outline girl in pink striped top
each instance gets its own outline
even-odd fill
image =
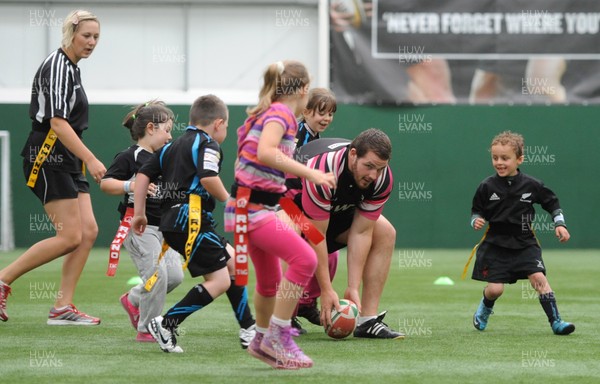
[[[285,174],[290,173],[319,185],[336,186],[333,174],[311,169],[291,158],[295,146],[294,141],[297,130],[296,118],[306,106],[308,96],[309,76],[304,64],[296,61],[280,61],[270,65],[264,75],[264,84],[259,94],[259,104],[247,111],[249,116],[238,130],[238,153],[235,171],[235,184],[225,210],[225,231],[233,231],[237,191],[246,188],[252,190],[248,206],[248,231],[249,253],[256,272],[256,287],[254,297],[256,316],[256,336],[248,349],[250,354],[275,368],[294,369],[311,367],[313,363],[294,342],[292,336],[298,335],[291,326],[291,317],[304,288],[316,269],[316,255],[308,243],[301,238],[289,225],[279,220],[275,214],[279,198],[285,191]],[[279,259],[289,265],[283,277]]]

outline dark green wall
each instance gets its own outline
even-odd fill
[[[397,248],[470,247],[479,240],[481,233],[475,233],[468,225],[472,195],[480,181],[493,172],[488,150],[491,139],[498,132],[509,129],[524,134],[529,152],[521,170],[541,179],[560,196],[572,239],[565,247],[594,248],[599,246],[596,230],[600,181],[599,160],[600,128],[596,125],[600,114],[598,107],[574,106],[492,106],[382,107],[372,107],[341,105],[337,111],[334,122],[325,135],[351,138],[367,127],[377,127],[387,132],[393,143],[392,166],[395,180],[394,193],[383,212],[397,228]],[[27,116],[28,105],[0,105],[3,122],[0,129],[11,131],[13,208],[17,246],[27,246],[50,235],[47,228],[39,223],[44,211],[35,196],[26,188],[19,153],[30,128]],[[89,148],[108,166],[116,153],[131,143],[128,133],[119,123],[129,108],[122,106],[93,105],[90,111],[90,129],[83,137]],[[100,231],[96,246],[108,246],[115,232],[117,223],[117,197],[105,195],[92,183],[91,191],[94,208]],[[230,107],[229,136],[224,145],[225,160],[222,175],[226,185],[230,185],[236,148],[236,130],[245,117],[244,106]],[[551,219],[539,208],[536,217],[546,221],[537,227],[542,246],[550,248],[559,246],[547,222]],[[174,128],[175,138],[186,126],[188,106],[172,106],[179,119]]]

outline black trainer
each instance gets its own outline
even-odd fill
[[[402,333],[393,330],[389,328],[387,324],[382,321],[385,316],[387,311],[381,313],[374,319],[369,320],[359,326],[358,325],[353,333],[354,337],[365,338],[397,339],[404,339],[405,335]]]
[[[307,330],[303,329],[300,322],[297,318],[298,317],[292,317],[291,320],[291,324],[292,328],[294,328],[298,330],[300,335],[308,333],[307,332]]]
[[[317,303],[316,300],[313,304],[305,305],[299,305],[297,313],[297,316],[302,317],[306,319],[311,323],[315,325],[321,325],[320,316],[320,312],[317,308]]]

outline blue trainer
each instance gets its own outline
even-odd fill
[[[476,329],[482,331],[486,328],[489,317],[493,312],[491,308],[486,307],[483,302],[483,297],[478,308],[473,317],[473,324]]]
[[[567,335],[572,333],[575,329],[575,325],[571,323],[563,321],[559,318],[553,322],[551,326],[554,333],[554,334],[559,335]]]

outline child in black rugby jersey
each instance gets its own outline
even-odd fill
[[[225,102],[213,95],[205,95],[195,100],[190,109],[189,125],[181,136],[161,149],[139,169],[134,195],[135,211],[131,227],[137,235],[147,229],[147,219],[144,204],[138,205],[143,200],[150,181],[161,175],[164,188],[161,189],[163,199],[160,229],[167,243],[186,258],[186,265],[192,277],[203,277],[205,281],[194,286],[185,297],[169,309],[164,316],[158,316],[150,321],[147,329],[155,338],[163,351],[179,353],[184,352],[176,343],[177,327],[190,315],[208,305],[224,292],[230,301],[240,327],[239,337],[242,348],[246,348],[255,335],[255,322],[250,311],[246,288],[231,283],[231,277],[233,249],[215,229],[215,221],[212,214],[216,201],[224,201],[230,196],[219,176],[223,155],[220,146],[227,134],[229,113]],[[198,220],[194,221],[195,212]]]
[[[154,338],[147,332],[147,326],[151,320],[162,313],[166,298],[166,294],[176,288],[184,280],[180,255],[169,247],[164,256],[158,263],[164,237],[159,230],[161,212],[160,183],[149,185],[149,197],[145,200],[148,219],[148,225],[145,232],[141,235],[129,232],[123,243],[130,255],[138,271],[140,277],[145,282],[157,272],[157,278],[153,286],[149,291],[140,283],[121,296],[120,301],[137,333],[136,340],[140,342],[154,342]],[[130,131],[131,137],[137,143],[117,154],[101,182],[100,187],[107,194],[125,196],[119,205],[120,219],[131,220],[131,214],[126,214],[126,210],[133,207],[133,193],[136,175],[140,167],[151,158],[153,153],[161,148],[171,140],[171,132],[173,124],[174,114],[163,102],[151,101],[135,107],[125,118],[123,124]]]
[[[302,113],[302,118],[298,125],[298,131],[295,137],[296,151],[306,144],[315,140],[320,139],[320,134],[324,132],[333,121],[335,112],[337,111],[337,102],[334,93],[328,89],[324,88],[314,88],[309,91],[308,102]],[[315,276],[313,276],[307,285],[299,301],[298,306],[292,319],[292,326],[300,331],[301,334],[307,333],[296,317],[303,317],[313,324],[320,325],[320,313],[317,307],[317,300],[320,295],[320,289]],[[283,195],[292,199],[299,206],[301,206],[301,198],[302,184],[301,179],[293,175],[287,175],[286,180],[287,191]],[[336,251],[328,255],[329,259],[329,267],[330,275],[332,279],[336,272],[339,252]]]
[[[567,242],[570,237],[558,199],[555,194],[540,181],[521,172],[518,167],[524,162],[524,141],[521,135],[507,131],[496,136],[491,143],[492,163],[497,173],[485,179],[479,186],[473,199],[471,225],[475,230],[479,230],[489,223],[486,235],[477,248],[476,260],[472,275],[473,279],[487,282],[480,304],[473,317],[473,324],[476,329],[483,331],[486,327],[495,302],[502,295],[505,283],[512,284],[518,280],[527,278],[539,295],[539,301],[547,316],[554,334],[566,336],[575,330],[574,324],[562,320],[559,314],[554,294],[548,282],[539,244],[533,232],[531,224],[535,214],[533,203],[539,204],[552,215],[555,226],[555,233],[560,242]]]
[[[298,125],[298,131],[295,138],[296,148],[303,146],[309,142],[320,138],[320,134],[326,130],[333,120],[337,107],[337,102],[333,92],[325,88],[314,88],[309,91],[309,96],[307,104],[302,114],[303,116]]]

